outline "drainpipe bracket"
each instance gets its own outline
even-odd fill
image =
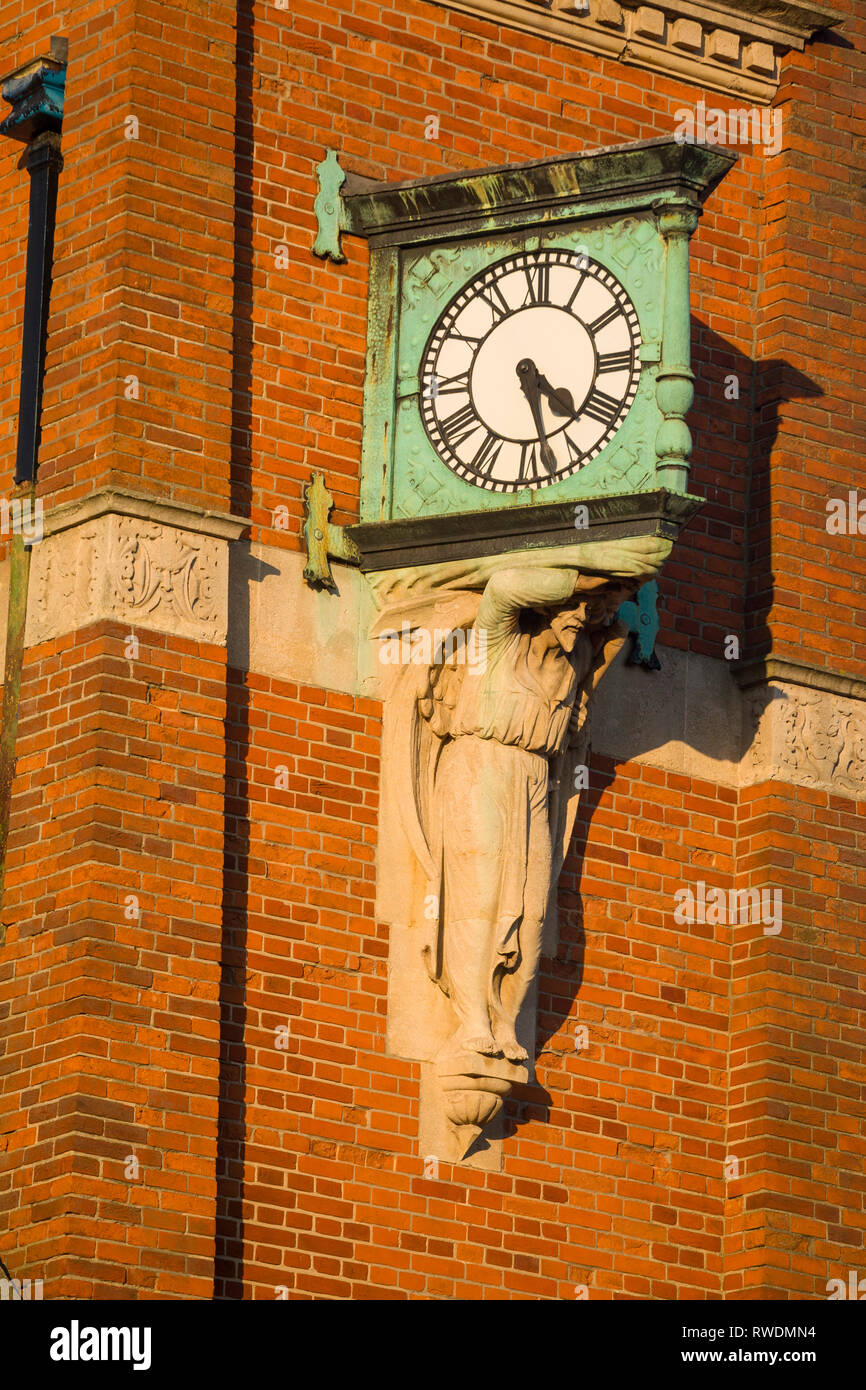
[[[47,131],[60,132],[63,118],[67,62],[50,56],[43,56],[24,65],[0,80],[0,96],[12,106],[12,110],[0,124],[0,134],[28,144],[33,138]]]

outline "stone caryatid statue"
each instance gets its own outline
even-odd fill
[[[583,743],[581,726],[592,679],[609,661],[624,635],[609,633],[621,593],[593,595],[571,571],[514,567],[493,575],[486,586],[474,625],[478,673],[457,666],[463,677],[456,690],[441,678],[442,668],[431,669],[431,692],[435,710],[436,762],[429,825],[434,874],[431,886],[440,899],[437,939],[424,946],[431,975],[450,997],[457,1020],[453,1048],[523,1062],[529,1054],[516,1037],[517,1018],[537,970],[554,866],[560,868],[568,825],[562,823],[559,797],[551,797],[569,771],[563,765]]]
[[[418,1051],[436,1062],[448,1119],[465,1137],[477,1135],[515,1083],[528,1079],[535,1021],[523,1013],[535,983],[546,922],[555,929],[556,884],[567,851],[582,784],[575,772],[588,759],[590,699],[627,634],[614,615],[642,579],[656,572],[670,545],[664,540],[645,538],[597,546],[568,547],[391,573],[373,581],[382,609],[373,631],[381,640],[380,657],[391,678],[387,681],[377,906],[380,919],[411,931],[430,979],[450,1003]],[[412,1000],[396,1004],[411,1015]],[[417,1015],[425,1015],[423,1001],[415,1000]]]

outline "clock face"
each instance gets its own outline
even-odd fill
[[[543,487],[572,475],[592,460],[615,435],[635,398],[640,371],[640,330],[636,310],[622,286],[608,270],[582,253],[555,249],[514,254],[483,271],[464,287],[442,314],[427,343],[420,369],[422,418],[429,440],[447,466],[462,479],[492,491],[513,492],[530,486]]]

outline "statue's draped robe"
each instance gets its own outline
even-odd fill
[[[573,594],[574,576],[564,571],[512,569],[494,575],[486,587],[475,625],[485,659],[482,673],[464,677],[451,724],[451,741],[442,754],[436,794],[435,856],[443,871],[444,976],[459,1008],[461,971],[470,970],[474,936],[488,928],[485,987],[490,1008],[500,1013],[502,974],[520,963],[526,972],[535,973],[550,884],[551,836],[548,814],[549,757],[559,754],[564,744],[578,682],[574,662],[561,648],[520,629],[521,610],[564,601]]]
[[[518,1008],[541,947],[541,929],[568,845],[577,804],[573,768],[586,757],[588,729],[582,726],[590,683],[604,639],[614,634],[580,634],[572,654],[521,628],[520,612],[564,603],[575,591],[576,569],[520,565],[491,574],[483,594],[448,587],[390,602],[373,631],[426,628],[431,631],[475,626],[470,663],[444,663],[436,668],[410,662],[392,668],[386,706],[384,755],[394,773],[383,791],[378,909],[381,919],[420,927],[428,972],[455,1001],[455,974],[462,970],[466,932],[489,931],[486,968],[490,1008],[514,1021],[500,988],[507,973],[519,966]],[[581,585],[591,591],[605,581],[586,576]],[[602,664],[606,666],[622,639],[619,634]]]

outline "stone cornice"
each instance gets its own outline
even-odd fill
[[[845,17],[841,11],[829,7],[803,3],[799,0],[654,0],[654,7],[660,9],[673,19],[684,16],[693,17],[708,26],[727,26],[749,35],[802,50],[807,40],[822,29],[842,25]]]
[[[156,499],[151,496],[119,488],[110,487],[52,508],[49,499],[44,499],[44,535],[49,536],[94,521],[109,513],[170,526],[181,530],[233,541],[241,536],[250,523],[228,513],[206,510],[185,503]]]
[[[807,40],[820,29],[839,26],[846,17],[837,10],[793,0],[654,0],[649,4],[615,0],[436,0],[445,7],[615,58],[622,63],[661,72],[689,84],[769,104],[779,84],[779,58],[790,49],[802,50]]]
[[[767,656],[750,661],[733,670],[734,679],[743,690],[763,684],[778,683],[801,686],[857,700],[866,700],[866,681],[774,656]]]

